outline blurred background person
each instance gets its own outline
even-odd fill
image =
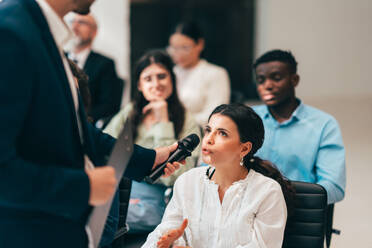
[[[334,117],[322,111],[303,103],[296,97],[295,90],[301,78],[297,73],[297,62],[291,52],[279,50],[271,50],[262,55],[255,61],[254,66],[258,93],[264,105],[253,107],[263,120],[265,127],[265,142],[257,154],[262,158],[272,161],[286,177],[292,180],[321,184],[327,191],[328,205],[340,201],[344,198],[346,184],[345,151],[340,128]]]
[[[169,45],[167,49],[176,65],[174,69],[177,79],[177,90],[180,100],[184,105],[193,115],[199,125],[204,126],[207,122],[208,117],[212,110],[217,106],[224,103],[229,103],[230,99],[230,82],[228,73],[224,68],[210,63],[200,57],[205,45],[205,41],[201,30],[195,22],[183,22],[178,24],[169,39]]]
[[[133,134],[135,143],[148,148],[171,144],[183,138],[192,133],[201,136],[199,126],[188,111],[183,107],[178,98],[176,87],[176,79],[172,69],[174,65],[171,59],[165,52],[158,50],[154,50],[146,53],[137,63],[133,79],[136,84],[136,89],[134,98],[132,103],[126,105],[110,122],[103,131],[115,137],[119,135],[127,119],[131,118],[134,123],[133,128]],[[164,193],[168,186],[172,186],[179,175],[195,166],[200,149],[199,145],[194,151],[191,156],[186,159],[186,165],[181,167],[176,173],[167,178],[160,178],[157,184],[149,184],[145,182],[132,182],[132,186],[127,218],[127,224],[129,225],[130,233],[150,232],[160,223],[166,204],[164,200]]]
[[[92,50],[92,45],[97,33],[97,23],[92,15],[74,15],[70,21],[72,29],[76,37],[73,43],[71,51],[68,53],[68,57],[84,70],[89,79],[89,86],[91,97],[91,105],[87,115],[91,118],[98,128],[102,128],[109,120],[113,115],[119,111],[120,107],[123,88],[123,80],[119,78],[116,72],[115,65],[113,60],[101,54],[97,53]]]

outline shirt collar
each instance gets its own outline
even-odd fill
[[[281,124],[289,123],[295,120],[299,120],[305,116],[305,112],[304,105],[300,99],[296,98],[299,103],[299,104],[293,113],[292,112],[291,118]],[[267,105],[266,108],[265,107],[264,112],[263,117],[266,119],[270,117],[274,119],[275,121],[275,119],[271,114]]]
[[[56,44],[61,51],[63,47],[69,39],[70,40],[72,36],[72,32],[71,31],[66,24],[57,14],[52,8],[46,1],[47,0],[36,0],[36,1],[39,5],[46,19],[53,37],[54,37]]]
[[[305,116],[304,105],[301,100],[297,99],[299,102],[299,104],[295,110],[292,114],[292,117],[290,118],[297,118],[295,119],[299,120]]]
[[[78,53],[74,53],[73,51],[69,53],[69,58],[73,60],[76,60],[80,68],[84,68],[86,61],[91,51],[91,47],[88,47]]]

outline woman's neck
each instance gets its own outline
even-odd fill
[[[187,70],[190,70],[194,68],[198,65],[201,60],[200,58],[198,59],[195,61],[194,61],[188,65],[186,65],[188,66],[183,69]]]
[[[225,166],[218,166],[212,178],[213,181],[219,186],[218,188],[218,192],[220,203],[222,204],[224,198],[224,194],[233,183],[243,179],[247,176],[248,172],[246,168],[239,165],[239,162],[237,162],[236,165],[232,164]]]
[[[212,179],[215,183],[219,185],[222,189],[226,189],[232,185],[233,183],[243,179],[247,176],[248,172],[247,168],[244,167],[239,165],[239,163],[236,164],[238,165],[230,165],[232,164],[223,167],[221,166],[216,167],[216,170]]]

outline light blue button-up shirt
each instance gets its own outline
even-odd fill
[[[263,121],[265,128],[265,138],[263,146],[256,154],[260,158],[271,161],[282,173],[287,179],[320,184],[326,189],[328,198],[328,204],[334,203],[343,200],[346,185],[345,166],[345,152],[340,129],[336,120],[331,115],[314,108],[301,103],[292,115],[290,119],[282,123],[277,122],[276,120],[270,113],[267,106],[263,105],[252,107],[259,114]]]

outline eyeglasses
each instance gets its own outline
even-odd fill
[[[168,46],[166,49],[167,52],[172,55],[172,54],[179,53],[186,54],[190,53],[193,48],[196,45],[189,45],[187,46]]]

